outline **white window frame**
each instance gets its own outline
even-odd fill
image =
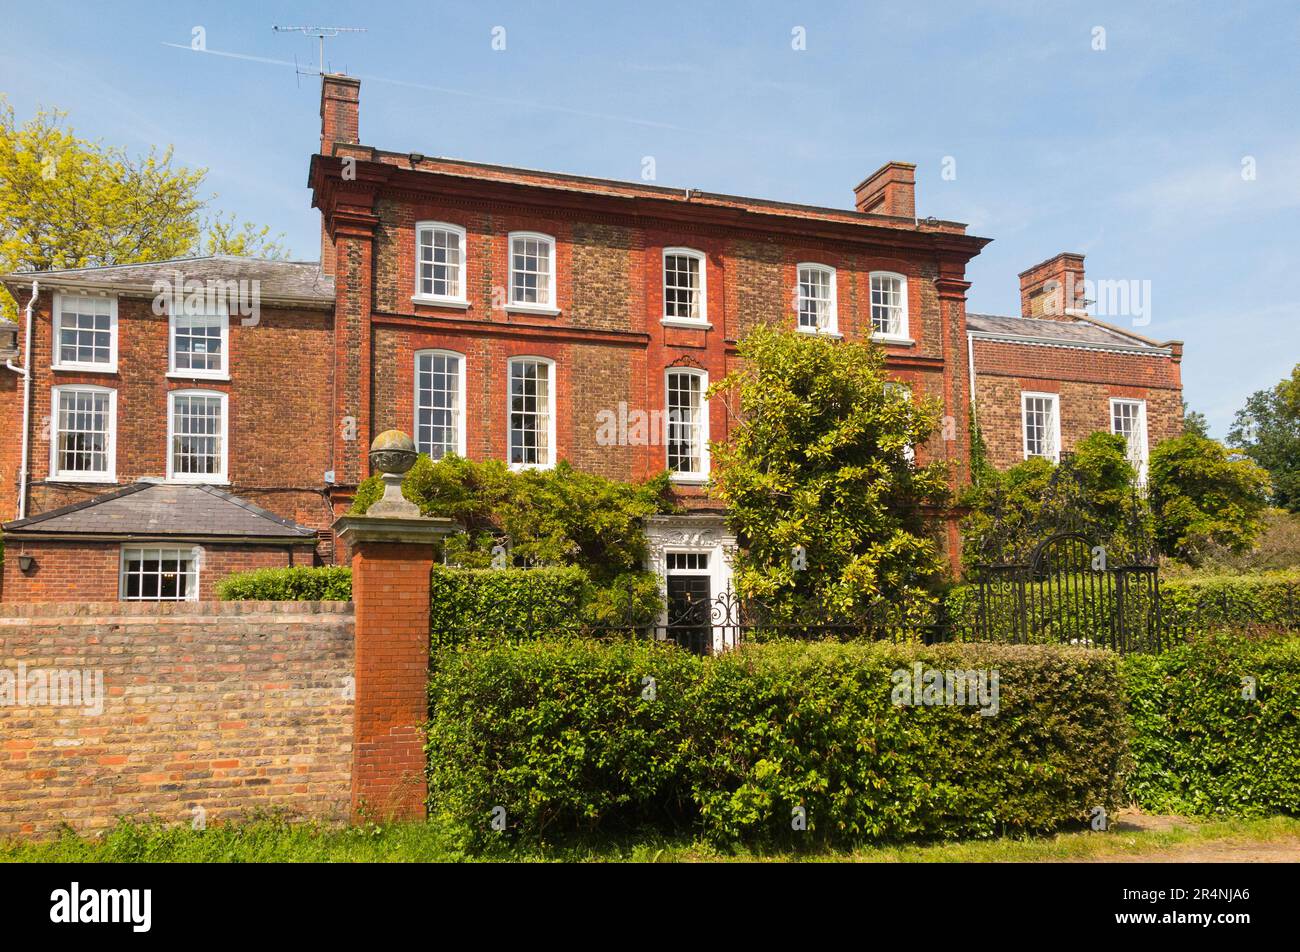
[[[1052,426],[1053,454],[1048,458],[1054,463],[1059,463],[1061,450],[1061,435],[1060,402],[1059,394],[1046,392],[1022,391],[1021,396],[1022,443],[1024,459],[1028,459],[1034,456],[1042,456],[1042,454],[1031,454],[1028,439],[1028,403],[1030,399],[1047,399],[1052,405]]]
[[[515,231],[508,234],[508,281],[507,306],[508,310],[550,315],[558,315],[560,311],[557,305],[557,274],[558,264],[555,237],[544,233],[528,231]],[[549,251],[549,283],[547,291],[548,302],[544,304],[515,300],[515,289],[514,244],[517,239],[527,239],[543,241],[547,244]]]
[[[55,370],[71,370],[87,372],[116,373],[118,368],[118,298],[114,296],[60,292],[53,295],[52,308],[52,358],[51,367]],[[60,357],[61,320],[64,301],[68,299],[106,299],[109,303],[109,331],[110,335],[109,354],[109,361],[105,363],[76,361],[62,361]]]
[[[418,349],[413,356],[413,405],[412,432],[418,449],[422,452],[427,452],[420,447],[420,424],[419,420],[421,392],[419,363],[423,357],[440,357],[454,358],[458,362],[457,402],[454,418],[456,444],[454,452],[463,459],[467,454],[466,417],[465,407],[466,393],[466,359],[464,354],[446,349]]]
[[[228,436],[229,426],[229,395],[223,391],[193,388],[169,390],[167,397],[167,414],[166,477],[168,481],[178,483],[217,485],[228,484],[230,449]],[[220,398],[222,418],[221,423],[221,469],[217,474],[176,474],[174,463],[175,413],[175,401],[177,396],[215,396]]]
[[[670,377],[676,374],[687,375],[698,378],[700,383],[700,445],[699,449],[701,470],[691,472],[670,470],[670,480],[674,482],[700,484],[708,481],[711,465],[709,450],[709,403],[706,395],[708,390],[709,378],[707,371],[695,368],[677,366],[666,368],[664,375],[664,434],[665,465],[667,466],[668,442],[668,435],[671,424],[668,400]]]
[[[557,381],[556,362],[550,358],[532,355],[514,355],[507,362],[506,387],[506,451],[508,468],[517,471],[531,469],[549,469],[554,467],[557,461],[556,432]],[[512,403],[513,366],[520,362],[537,362],[548,366],[547,435],[547,461],[532,463],[516,463],[512,461],[513,453],[511,416],[513,412]]]
[[[868,324],[872,339],[907,343],[911,343],[909,324],[909,293],[907,276],[901,273],[889,271],[871,271],[868,280]],[[900,312],[899,326],[897,332],[891,333],[876,330],[874,319],[874,283],[877,278],[895,279],[899,282]]]
[[[465,227],[442,221],[419,221],[415,227],[415,285],[412,300],[418,303],[425,303],[459,307],[468,307],[467,285],[467,234]],[[424,292],[421,271],[423,260],[421,255],[422,237],[425,231],[441,230],[455,234],[459,237],[460,255],[457,281],[460,292],[458,295],[441,295]]]
[[[1147,408],[1145,399],[1135,398],[1113,397],[1109,399],[1110,433],[1119,434],[1115,427],[1115,409],[1117,404],[1135,405],[1138,409],[1136,420],[1137,431],[1141,441],[1134,446],[1126,437],[1126,451],[1130,462],[1137,472],[1139,483],[1145,484],[1149,457],[1149,439],[1147,429]]]
[[[188,547],[160,542],[155,544],[145,543],[133,543],[120,546],[119,553],[119,600],[137,602],[167,602],[198,601],[201,584],[202,550],[198,545]],[[193,565],[193,586],[184,599],[128,597],[126,584],[127,576],[126,567],[128,560],[128,552],[142,552],[148,550],[157,550],[161,553],[166,552],[187,553],[186,557]]]
[[[168,342],[168,376],[183,379],[196,379],[229,380],[230,342],[230,326],[228,309],[223,302],[213,311],[204,310],[201,314],[176,314],[169,309]],[[216,370],[205,369],[200,370],[177,368],[175,346],[178,320],[185,317],[218,317],[221,321],[221,367]]]
[[[702,250],[686,247],[665,247],[661,254],[661,325],[696,328],[701,327],[712,327],[708,319],[707,256]],[[668,315],[667,258],[671,256],[692,258],[698,262],[700,280],[698,292],[699,296],[699,316],[695,318],[686,318]]]
[[[88,384],[65,384],[52,387],[50,410],[51,429],[49,465],[50,480],[60,482],[79,482],[103,484],[116,482],[116,427],[117,393],[114,388]],[[60,410],[61,394],[65,391],[89,391],[109,394],[106,436],[106,472],[61,471],[58,467],[60,436]]]
[[[814,262],[803,262],[796,265],[796,291],[795,296],[796,326],[799,331],[806,333],[838,336],[838,304],[837,269],[831,266]],[[805,300],[803,292],[803,275],[804,271],[814,271],[827,275],[829,279],[829,317],[825,327],[809,327],[802,324],[802,306]]]

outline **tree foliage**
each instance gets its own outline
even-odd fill
[[[1245,408],[1238,412],[1229,435],[1230,443],[1239,447],[1270,475],[1272,483],[1272,499],[1276,505],[1300,513],[1300,364],[1296,364],[1291,375],[1272,388],[1255,392],[1247,401]]]
[[[944,464],[914,465],[908,448],[924,442],[936,428],[940,411],[937,399],[912,400],[889,388],[882,351],[874,345],[837,341],[763,325],[739,344],[742,367],[709,391],[734,400],[738,418],[728,443],[712,445],[712,493],[728,504],[728,521],[740,539],[733,573],[740,595],[757,598],[781,616],[795,617],[808,612],[833,615],[858,610],[882,596],[901,603],[923,599],[940,569],[939,548],[922,521],[922,503],[943,501],[948,489]],[[807,566],[801,570],[795,547],[802,547]]]
[[[1059,466],[1044,457],[1030,458],[1003,471],[989,470],[981,482],[963,494],[962,501],[971,511],[963,523],[963,562],[970,567],[998,558],[993,549],[1022,552],[1043,540],[1053,529],[1053,522],[1043,508],[1050,504],[1080,505],[1078,514],[1095,538],[1110,541],[1120,557],[1128,556],[1120,531],[1136,516],[1139,520],[1147,517],[1136,492],[1136,474],[1127,457],[1125,437],[1098,430],[1077,443],[1069,464],[1077,481],[1078,499],[1063,499],[1050,489]]]
[[[1259,533],[1269,494],[1269,475],[1251,460],[1238,457],[1218,442],[1189,434],[1157,444],[1151,455],[1149,479],[1150,500],[1156,516],[1157,534],[1163,553],[1196,564],[1209,546],[1222,547],[1238,553],[1251,547]]]
[[[465,531],[447,542],[447,562],[470,568],[485,568],[492,565],[494,545],[507,544],[515,564],[546,566],[576,565],[585,569],[595,582],[607,583],[641,569],[646,554],[645,517],[668,511],[666,473],[643,484],[626,483],[575,470],[566,461],[549,470],[512,471],[500,460],[475,462],[451,454],[436,463],[423,454],[405,477],[402,493],[426,515],[455,519]],[[381,479],[372,476],[359,486],[351,511],[362,513],[383,494]]]
[[[1183,432],[1206,438],[1210,438],[1208,419],[1203,413],[1192,410],[1186,400],[1182,400],[1183,416]]]
[[[286,256],[279,239],[263,228],[208,212],[211,197],[200,194],[208,170],[174,166],[171,147],[134,157],[120,148],[80,138],[65,124],[65,113],[43,110],[24,123],[17,122],[13,108],[0,97],[0,273],[92,267],[162,260],[190,255],[223,253],[270,257]],[[0,287],[0,315],[14,317],[15,303],[7,291]]]

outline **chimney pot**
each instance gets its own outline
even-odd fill
[[[855,205],[858,212],[909,218],[915,218],[915,163],[888,162],[862,182],[855,189]]]

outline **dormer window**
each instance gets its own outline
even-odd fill
[[[417,259],[415,300],[439,303],[466,304],[466,233],[463,227],[441,222],[422,222],[417,225]]]

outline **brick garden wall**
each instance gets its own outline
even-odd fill
[[[241,603],[0,605],[0,835],[53,834],[64,822],[83,832],[111,827],[117,815],[155,815],[170,823],[190,823],[200,805],[210,822],[272,808],[297,814],[344,819],[349,809],[352,745],[353,613],[350,603]],[[16,706],[2,689],[16,677],[20,662],[27,668],[103,672],[103,712],[95,716],[70,707]]]

